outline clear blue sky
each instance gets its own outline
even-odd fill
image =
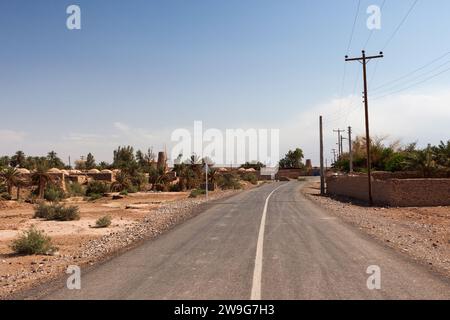
[[[44,153],[53,148],[65,157],[71,153],[73,158],[90,151],[98,154],[97,158],[109,160],[113,151],[100,148],[94,151],[96,138],[116,137],[118,143],[128,141],[115,136],[119,134],[113,124],[119,122],[146,134],[157,136],[159,142],[150,142],[158,149],[171,138],[161,133],[192,124],[194,120],[202,120],[210,127],[233,128],[246,126],[283,129],[283,124],[308,111],[315,115],[316,106],[340,97],[345,56],[358,0],[327,1],[273,0],[205,0],[125,1],[103,0],[75,1],[55,0],[49,1],[3,0],[0,4],[0,107],[2,120],[0,126],[4,133],[23,135],[12,142],[1,141],[0,154],[11,153],[20,148],[27,153]],[[421,0],[385,51],[386,58],[379,62],[372,86],[395,78],[426,63],[450,50],[450,2],[446,0]],[[374,32],[367,48],[368,53],[376,53],[381,49],[409,8],[413,0],[387,0],[382,12],[382,30]],[[370,4],[382,4],[382,0],[363,0],[350,49],[350,55],[358,55],[369,34],[365,24],[367,18],[366,9]],[[66,28],[66,7],[71,4],[80,5],[82,13],[82,30],[70,31]],[[418,92],[450,87],[450,76],[444,75],[413,90]],[[354,93],[353,84],[360,65],[347,65],[347,75],[343,95]],[[77,139],[84,135],[90,140],[85,144],[67,146],[71,138]],[[416,137],[435,142],[437,138],[430,133],[430,137]],[[282,148],[297,146],[294,138]],[[315,160],[316,150],[305,147]],[[144,144],[130,138],[129,144]],[[300,122],[298,136],[303,134]],[[368,72],[373,73],[374,63]]]

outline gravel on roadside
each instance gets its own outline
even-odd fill
[[[24,265],[22,269],[10,274],[0,275],[0,299],[6,299],[22,291],[27,290],[61,276],[69,265],[87,266],[96,264],[122,252],[138,245],[143,240],[152,239],[200,213],[207,204],[205,197],[198,197],[172,201],[165,203],[158,208],[152,210],[141,220],[126,226],[119,231],[114,232],[80,243],[79,249],[71,254],[48,256],[36,256],[36,262],[31,262],[31,265]],[[238,191],[230,190],[214,192],[209,195],[209,202],[235,195]],[[6,263],[6,260],[0,260],[0,263]]]
[[[329,213],[360,229],[389,246],[403,253],[445,275],[450,277],[450,207],[398,208],[374,207],[367,207],[361,204],[353,203],[348,199],[334,199],[320,196],[320,188],[317,182],[311,182],[301,190],[307,197],[320,206],[327,209]]]

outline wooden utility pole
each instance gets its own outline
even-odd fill
[[[352,144],[352,128],[350,125],[348,128],[348,132],[349,150],[349,172],[352,173],[353,173],[353,161]]]
[[[336,149],[332,149],[331,153],[332,151],[334,161],[333,164],[336,163],[337,160],[336,155]]]
[[[208,201],[208,169],[209,169],[208,165],[205,160],[205,181],[206,201]]]
[[[342,148],[341,133],[345,132],[345,130],[337,129],[338,130],[334,130],[332,131],[338,134],[338,144],[337,142],[338,148],[338,160],[341,157],[343,152],[342,153]]]
[[[382,58],[384,57],[383,52],[376,56],[366,56],[364,49],[362,52],[362,57],[356,58],[349,58],[347,55],[344,60],[348,62],[351,61],[357,61],[363,64],[363,69],[364,91],[365,115],[366,137],[367,166],[368,174],[368,191],[369,203],[372,207],[373,203],[372,191],[371,176],[371,166],[370,145],[371,141],[370,140],[369,122],[368,99],[368,94],[367,71],[367,64],[370,60],[375,59]]]
[[[323,151],[324,153],[323,136],[323,119],[321,115],[319,119],[320,135],[320,177],[321,187],[320,185],[321,191],[321,195],[325,195],[325,181],[324,162],[324,156]]]
[[[342,134],[341,137],[341,141],[340,139],[341,144],[340,148],[341,147],[342,156],[344,153],[343,144],[343,140],[347,140],[347,138],[345,138]]]

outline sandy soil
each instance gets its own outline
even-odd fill
[[[315,182],[307,185],[302,191],[311,199],[334,215],[355,226],[391,247],[413,258],[421,263],[427,264],[437,271],[450,277],[450,207],[423,207],[399,208],[367,207],[362,204],[352,203],[350,199],[335,199],[320,196],[320,184]]]
[[[200,196],[194,199],[190,198],[187,191],[177,193],[141,193],[131,194],[122,199],[114,200],[110,197],[97,200],[93,202],[86,202],[79,198],[67,199],[67,204],[79,206],[81,219],[77,221],[61,222],[33,219],[34,211],[34,205],[12,201],[0,202],[0,298],[4,298],[20,290],[26,289],[62,274],[69,265],[91,265],[118,251],[122,250],[141,240],[158,235],[195,214],[194,209],[205,202],[205,196]],[[28,229],[32,224],[52,237],[53,244],[58,247],[58,252],[51,256],[36,255],[32,256],[18,256],[13,253],[10,247],[12,241],[23,231]],[[101,229],[93,228],[97,219],[108,214],[112,217],[112,224],[109,228]],[[217,191],[209,193],[212,200],[233,194],[237,191]]]

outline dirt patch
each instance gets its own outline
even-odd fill
[[[114,200],[110,197],[97,200],[93,202],[86,202],[79,199],[68,199],[69,204],[79,206],[81,218],[79,221],[60,222],[33,219],[34,208],[31,204],[8,202],[0,212],[0,298],[5,298],[19,291],[25,290],[59,276],[66,270],[69,265],[92,265],[145,239],[155,237],[196,214],[196,209],[205,202],[205,196],[200,196],[194,199],[188,198],[189,193],[181,192],[177,193],[139,193],[130,195],[118,200]],[[54,256],[20,256],[14,255],[10,247],[11,242],[24,230],[28,229],[31,225],[35,225],[37,229],[42,230],[52,238],[52,242],[58,247],[58,253]],[[97,219],[106,215],[112,216],[112,226],[104,229],[93,228]],[[237,191],[216,191],[209,194],[209,199],[214,200],[235,194]]]
[[[306,196],[329,211],[332,215],[337,216],[382,241],[389,246],[406,254],[418,261],[430,265],[434,269],[450,277],[450,207],[391,208],[379,207],[366,207],[361,204],[354,203],[349,199],[335,199],[320,196],[320,184],[315,182],[307,185],[301,190]]]

